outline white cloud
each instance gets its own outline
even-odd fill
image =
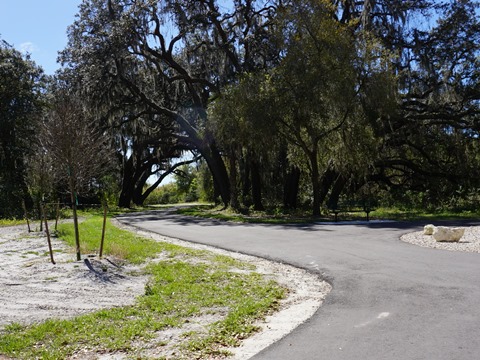
[[[19,45],[19,51],[23,54],[31,54],[39,50],[38,49],[38,48],[34,43],[30,42],[24,42]]]

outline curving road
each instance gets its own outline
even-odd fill
[[[256,355],[253,359],[284,360],[331,360],[342,359],[395,360],[402,359],[467,360],[480,359],[480,254],[443,251],[417,247],[400,241],[400,234],[421,229],[420,223],[335,224],[277,225],[237,224],[179,216],[165,210],[122,215],[119,220],[134,226],[164,235],[284,262],[319,273],[333,285],[333,290],[313,317],[281,340]]]

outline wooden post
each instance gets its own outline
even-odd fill
[[[52,248],[51,243],[50,235],[48,227],[48,223],[44,207],[41,204],[41,209],[45,226],[45,230],[47,235],[47,239],[49,250],[51,262],[55,265],[55,261],[54,261]]]
[[[75,192],[74,194],[73,192],[71,196],[72,198],[72,204],[73,216],[75,235],[76,251],[77,261],[81,260],[80,238],[79,232],[78,221],[76,198]]]
[[[104,242],[106,226],[107,212],[107,205],[108,204],[104,203],[104,215],[103,222],[102,235],[101,240],[99,257],[102,258],[103,252]]]
[[[59,218],[59,201],[61,200],[58,200],[56,206],[56,214],[55,227],[55,231],[57,231],[57,227]]]
[[[27,222],[28,231],[30,234],[31,230],[29,222],[28,215],[28,214],[25,201],[23,198],[22,202],[24,213],[25,218]]]
[[[43,220],[42,209],[41,200],[38,200],[37,206],[38,214],[40,221],[40,225],[39,223],[40,230],[38,231],[42,232],[43,230]]]

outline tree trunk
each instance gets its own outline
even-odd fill
[[[134,177],[133,160],[131,156],[127,161],[124,162],[123,166],[122,183],[122,187],[118,202],[118,206],[121,208],[129,208],[131,205],[134,190],[133,175]]]
[[[240,162],[240,170],[242,182],[242,203],[245,207],[249,208],[252,204],[252,199],[251,192],[252,188],[251,173],[251,166],[250,168],[251,160],[251,156],[248,152],[247,154]]]
[[[320,209],[321,205],[321,200],[320,177],[319,172],[317,150],[315,146],[312,151],[308,153],[310,162],[311,169],[311,182],[313,195],[312,216],[319,216],[321,213]]]
[[[318,169],[318,165],[315,165],[312,169],[311,177],[312,187],[313,196],[312,215],[315,216],[319,216],[321,213],[320,209],[321,205],[320,196],[320,185]]]
[[[144,201],[146,197],[147,196],[143,196],[143,190],[146,183],[150,175],[150,169],[146,170],[145,170],[138,180],[135,181],[132,199],[134,204],[139,206],[143,206]]]
[[[288,173],[287,172],[284,188],[284,207],[288,209],[293,209],[297,208],[297,201],[299,189],[300,175],[301,173],[299,168],[293,165]]]
[[[69,178],[69,183],[71,198],[73,214],[74,227],[75,235],[76,251],[77,261],[81,261],[80,240],[79,236],[78,217],[77,213],[76,194],[76,190],[75,188],[73,174],[71,174]]]
[[[328,193],[335,181],[338,176],[337,172],[333,169],[333,167],[330,163],[327,168],[324,172],[321,179],[320,189],[320,202],[323,203],[327,197]],[[332,207],[337,204],[331,204],[329,200],[327,206]]]
[[[215,190],[220,196],[225,207],[227,207],[230,203],[231,194],[229,178],[227,170],[224,162],[218,150],[214,144],[206,145],[197,147],[204,158],[211,172],[214,183]]]
[[[237,210],[239,209],[238,195],[237,180],[237,164],[235,151],[232,146],[229,156],[230,178],[230,205],[232,209]]]
[[[258,164],[254,161],[252,161],[251,164],[251,176],[252,198],[254,206],[254,209],[258,211],[264,210],[264,207],[262,203],[262,189],[261,178]]]
[[[344,188],[347,181],[346,177],[340,174],[335,181],[328,202],[329,202],[329,206],[334,207],[338,205],[339,198]]]

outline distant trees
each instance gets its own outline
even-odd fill
[[[119,207],[130,207],[131,204],[142,205],[146,197],[157,186],[152,184],[152,189],[144,190],[147,180],[155,176],[161,179],[168,175],[172,159],[180,157],[184,148],[173,133],[171,122],[163,120],[152,114],[144,114],[133,119],[126,115],[115,119],[111,122],[115,136],[115,149],[121,165],[121,188],[118,203]]]
[[[38,121],[40,117],[43,98],[43,91],[45,87],[43,71],[27,57],[23,56],[4,41],[0,39],[0,217],[22,216],[22,201],[30,202],[26,181],[26,164],[27,156],[33,151],[32,147],[38,128]]]
[[[479,30],[477,1],[444,2],[387,0],[343,1],[324,0],[264,1],[247,0],[227,2],[209,1],[83,0],[77,21],[69,28],[69,43],[62,56],[66,72],[72,74],[73,84],[99,115],[97,121],[114,129],[116,148],[122,163],[122,187],[120,204],[142,203],[151,189],[145,192],[145,179],[155,173],[166,174],[183,152],[193,151],[202,156],[212,175],[216,195],[227,205],[237,208],[252,207],[260,210],[266,205],[290,207],[307,204],[317,216],[327,204],[333,205],[343,197],[364,196],[370,187],[387,190],[408,188],[413,191],[434,188],[443,194],[463,188],[478,188]],[[438,21],[429,25],[421,20],[434,13]],[[454,175],[459,172],[469,175],[461,178]]]
[[[213,1],[83,0],[77,20],[68,30],[69,44],[60,56],[65,68],[49,81],[55,86],[47,87],[40,69],[4,42],[0,46],[0,216],[20,216],[22,200],[41,199],[59,190],[50,176],[69,181],[69,169],[75,166],[59,156],[60,144],[80,150],[83,158],[109,152],[97,161],[108,159],[109,192],[116,192],[119,206],[141,205],[168,174],[187,174],[190,161],[201,161],[194,176],[178,177],[180,187],[189,178],[187,194],[209,198],[240,210],[279,206],[286,208],[307,207],[316,215],[343,199],[383,194],[400,199],[407,194],[422,193],[422,199],[431,203],[455,196],[469,196],[480,188],[480,125],[480,30],[478,1],[378,0],[352,1],[314,0],[262,1],[245,0],[228,2]],[[91,158],[87,174],[82,167],[71,172],[86,180],[90,189],[106,188]],[[74,184],[69,193],[79,192],[79,184]],[[52,135],[56,130],[69,131],[61,136]],[[83,138],[91,139],[89,144],[75,143]],[[61,144],[59,138],[75,139]]]

